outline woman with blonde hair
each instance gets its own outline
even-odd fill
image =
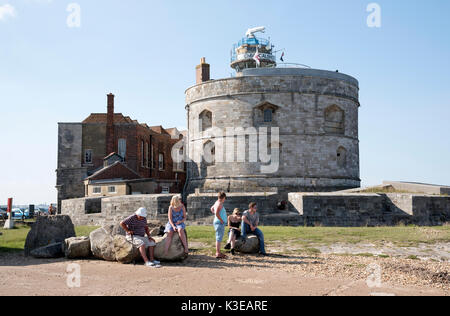
[[[167,256],[173,237],[173,236],[176,231],[179,235],[184,247],[186,256],[189,253],[185,231],[186,227],[185,223],[186,219],[186,208],[180,200],[179,196],[175,195],[172,199],[169,208],[168,212],[168,216],[169,220],[164,231],[168,234],[165,245],[165,256]]]

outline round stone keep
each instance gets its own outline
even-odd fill
[[[190,181],[188,190],[193,193],[197,188],[204,192],[223,190],[229,192],[256,192],[277,190],[283,192],[316,191],[330,191],[360,187],[359,144],[358,131],[359,89],[358,80],[342,73],[314,69],[294,68],[258,68],[244,70],[242,76],[226,79],[205,81],[186,90],[186,100],[189,122],[189,140],[188,155],[192,162],[188,163]],[[268,134],[266,143],[264,133]],[[234,132],[228,134],[227,129]]]

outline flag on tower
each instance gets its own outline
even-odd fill
[[[280,59],[283,63],[284,61],[284,59],[285,53],[283,52]]]
[[[260,67],[261,62],[259,53],[258,48],[253,58],[255,61],[258,67]]]

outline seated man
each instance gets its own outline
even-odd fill
[[[120,226],[126,231],[127,235],[126,237],[128,241],[138,248],[143,259],[145,263],[145,266],[157,268],[161,267],[159,261],[154,260],[154,249],[156,245],[155,240],[151,237],[147,222],[147,210],[144,208],[139,208],[135,214],[129,217],[120,223]],[[146,251],[148,247],[150,260],[148,259]],[[145,237],[146,234],[149,237]]]
[[[242,238],[245,239],[248,234],[253,234],[257,236],[259,240],[260,244],[260,254],[266,256],[265,246],[264,241],[264,235],[258,227],[259,223],[259,215],[257,212],[257,204],[253,202],[249,206],[249,210],[245,211],[242,218]]]

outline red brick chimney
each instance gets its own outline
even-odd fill
[[[206,63],[206,59],[204,56],[201,60],[200,65],[196,66],[196,84],[201,84],[199,83],[205,82],[210,80],[210,65]]]
[[[106,138],[106,155],[110,155],[109,154],[114,152],[114,99],[115,95],[111,93],[107,95],[107,117]]]

